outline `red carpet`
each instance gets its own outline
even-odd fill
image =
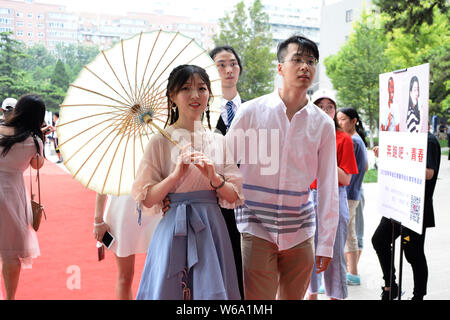
[[[93,220],[95,205],[95,192],[87,189],[56,165],[47,160],[44,166],[40,171],[41,179],[41,199],[47,213],[47,220],[43,219],[38,234],[41,256],[34,260],[32,269],[22,269],[16,299],[21,300],[40,300],[55,299],[59,300],[74,299],[116,299],[115,288],[117,271],[114,254],[107,250],[105,259],[97,262],[97,254],[96,241],[93,236]],[[133,284],[133,297],[136,294],[140,279],[141,272],[145,261],[145,254],[136,255],[135,274]],[[29,188],[29,170],[26,170],[25,181]]]

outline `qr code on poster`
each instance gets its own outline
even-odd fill
[[[410,214],[410,220],[415,222],[418,223],[419,223],[421,207],[421,198],[413,195],[411,195]]]

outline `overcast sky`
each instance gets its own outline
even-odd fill
[[[146,1],[138,0],[54,0],[35,0],[35,2],[57,4],[66,6],[70,10],[100,13],[121,14],[128,12],[135,12],[152,13],[155,9],[164,8],[164,14],[170,14],[201,18],[209,17],[214,20],[224,15],[223,13],[231,10],[238,0],[176,0],[150,0]]]
[[[226,12],[231,11],[239,0],[149,0],[145,1],[139,0],[32,0],[37,3],[49,3],[62,5],[66,6],[69,10],[91,12],[117,14],[123,14],[127,12],[144,12],[151,13],[157,8],[164,8],[164,14],[171,14],[191,17],[197,20],[206,20],[204,19],[215,20],[224,16]],[[262,0],[263,4],[269,1],[279,4],[283,3],[288,6],[309,6],[312,2],[320,6],[323,0]],[[339,0],[326,0],[328,4]],[[245,0],[246,3],[252,3],[254,0]]]

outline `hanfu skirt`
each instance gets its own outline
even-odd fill
[[[170,208],[161,220],[156,229],[150,244],[136,299],[141,300],[157,300],[161,299],[178,300],[189,298],[197,300],[239,300],[240,296],[233,253],[226,225],[218,205],[215,191],[202,190],[185,193],[177,193],[169,194],[170,202]]]

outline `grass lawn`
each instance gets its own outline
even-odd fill
[[[364,178],[363,182],[366,183],[376,183],[377,181],[378,175],[378,171],[375,169],[369,169],[364,176]]]

